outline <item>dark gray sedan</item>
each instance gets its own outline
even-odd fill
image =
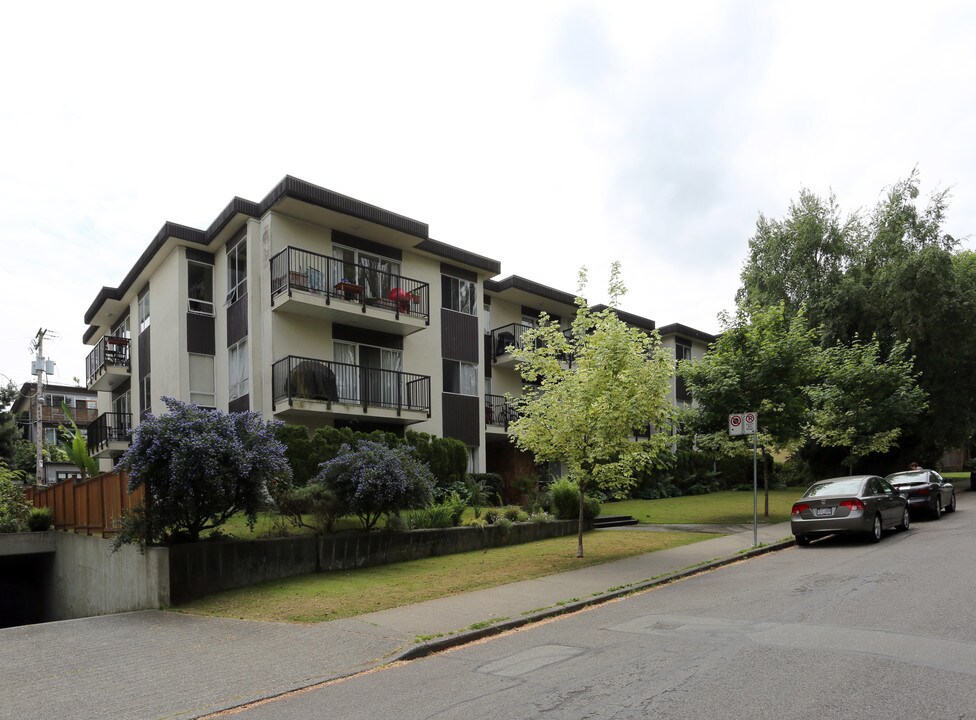
[[[908,531],[910,524],[908,501],[892,485],[878,476],[864,475],[827,479],[814,483],[792,507],[791,518],[791,530],[798,545],[808,546],[812,538],[829,534],[848,533],[864,534],[873,542],[879,542],[885,529],[894,528]]]
[[[886,476],[885,480],[908,499],[908,505],[911,510],[923,510],[928,512],[932,518],[939,519],[943,511],[952,513],[956,507],[956,499],[954,486],[934,470],[919,469],[910,471],[896,473]]]

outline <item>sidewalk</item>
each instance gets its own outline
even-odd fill
[[[564,573],[316,625],[296,625],[189,616],[170,612],[148,611],[0,629],[0,720],[34,717],[110,718],[141,720],[151,718],[183,719],[196,717],[373,668],[398,660],[415,658],[448,647],[613,598],[646,587],[792,544],[788,522],[759,528],[759,548],[753,548],[753,527],[748,525],[725,528],[733,534],[693,544]],[[625,532],[634,530],[619,528],[598,532]]]

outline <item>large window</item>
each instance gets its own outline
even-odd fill
[[[227,284],[228,290],[226,302],[230,304],[247,294],[247,277],[246,236],[228,249],[227,258],[228,275]]]
[[[229,392],[229,400],[233,401],[248,394],[249,364],[247,350],[247,340],[245,339],[232,346],[228,350]]]
[[[202,406],[211,408],[216,406],[215,397],[214,356],[208,355],[196,354],[190,353],[189,358],[189,378],[190,402]]]
[[[386,405],[394,405],[404,401],[406,390],[404,384],[402,351],[399,350],[339,341],[333,343],[333,351],[335,362],[344,364],[335,366],[336,381],[340,400],[358,402],[364,399],[376,403]]]
[[[187,267],[188,310],[192,313],[200,314],[214,316],[213,289],[213,266],[188,260]]]
[[[130,393],[127,389],[126,391],[113,398],[112,407],[114,412],[119,414],[119,422],[124,423],[130,421],[129,415],[131,411]]]
[[[453,360],[443,359],[443,373],[444,379],[443,386],[444,392],[474,396],[478,395],[477,365]]]
[[[140,420],[145,420],[147,416],[152,410],[151,405],[152,401],[151,388],[151,376],[148,374],[140,380]]]
[[[477,299],[475,283],[471,281],[457,278],[452,276],[442,275],[442,307],[471,315],[477,314]]]
[[[333,243],[332,256],[342,262],[342,279],[363,286],[366,298],[388,299],[392,289],[400,286],[399,276],[401,271],[401,265],[398,261]]]
[[[150,296],[148,291],[143,296],[139,298],[138,305],[138,312],[139,328],[140,334],[150,327]]]
[[[675,399],[680,402],[689,403],[692,401],[692,396],[686,385],[684,378],[680,374],[676,374],[675,379]],[[691,344],[676,338],[675,350],[676,366],[676,371],[681,360],[692,360],[692,349]]]
[[[112,331],[112,335],[115,337],[128,339],[131,337],[130,326],[130,319],[128,315],[118,323]],[[148,313],[148,306],[147,311]]]

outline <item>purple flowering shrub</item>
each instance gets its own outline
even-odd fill
[[[169,413],[159,416],[150,416],[136,428],[131,445],[118,465],[129,473],[129,492],[145,485],[147,501],[143,518],[148,527],[142,528],[143,537],[130,537],[128,542],[140,542],[147,538],[154,541],[184,535],[191,540],[197,540],[203,530],[216,528],[237,512],[243,512],[253,528],[257,513],[279,489],[290,481],[291,471],[285,456],[285,446],[274,436],[278,422],[264,422],[258,412],[225,413],[163,397]]]
[[[354,450],[348,445],[341,446],[338,456],[321,464],[318,475],[311,482],[324,484],[360,519],[365,529],[371,529],[382,515],[395,513],[403,509],[425,506],[431,502],[435,479],[428,467],[414,456],[409,448],[402,446],[392,447],[370,440],[361,440]]]

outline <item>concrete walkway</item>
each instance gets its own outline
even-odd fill
[[[157,718],[172,720],[197,717],[380,666],[398,659],[409,659],[551,616],[571,611],[685,575],[793,544],[788,522],[759,528],[759,548],[753,548],[753,526],[730,526],[731,535],[601,565],[312,626],[197,617],[163,611],[148,611],[0,629],[0,718],[14,720],[35,717],[108,718],[142,720]],[[598,532],[621,532],[627,529],[607,529]]]

